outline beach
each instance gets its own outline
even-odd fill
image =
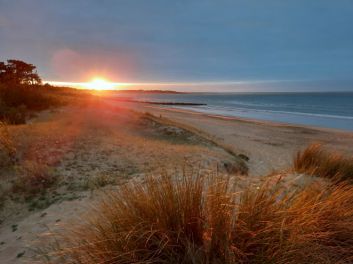
[[[23,151],[19,165],[22,169],[31,164],[47,164],[57,181],[49,187],[49,191],[37,196],[27,193],[22,189],[9,196],[10,191],[15,189],[2,190],[3,203],[1,213],[0,238],[0,263],[23,263],[30,260],[39,253],[35,250],[43,249],[43,242],[48,234],[74,222],[79,222],[104,193],[120,185],[133,180],[139,180],[144,175],[166,169],[170,170],[190,164],[195,165],[202,170],[212,170],[216,168],[221,172],[239,175],[241,180],[262,178],[271,173],[291,170],[293,156],[312,142],[322,142],[329,148],[353,155],[353,133],[329,129],[323,129],[212,115],[190,111],[139,103],[119,102],[103,99],[81,106],[70,106],[40,113],[27,124],[8,128],[18,149]],[[14,170],[1,170],[2,186],[8,186],[12,181],[11,177],[17,177]]]
[[[24,125],[7,127],[7,129],[19,156],[15,166],[3,166],[0,171],[1,200],[0,213],[0,263],[20,263],[33,261],[32,257],[38,254],[37,250],[46,247],[42,240],[47,234],[75,221],[84,219],[84,215],[100,198],[107,191],[132,180],[139,180],[146,175],[178,170],[192,166],[200,170],[215,170],[219,164],[219,170],[239,174],[247,174],[247,168],[243,160],[204,138],[181,128],[156,122],[152,116],[115,105],[111,106],[103,102],[95,101],[82,106],[72,106],[41,112]]]
[[[325,128],[330,128],[348,131],[353,131],[353,108],[351,103],[353,100],[353,93],[347,92],[295,92],[287,93],[283,92],[273,93],[248,92],[238,93],[223,92],[209,93],[181,93],[179,94],[167,93],[160,94],[156,93],[117,93],[112,93],[112,97],[117,99],[122,98],[133,100],[140,102],[148,102],[148,104],[164,106],[168,105],[175,108],[194,111],[211,115],[215,115],[256,120],[271,121],[277,123],[284,123],[305,126],[309,126]]]
[[[249,166],[251,175],[262,175],[287,168],[291,165],[294,155],[299,151],[312,143],[321,143],[334,150],[343,152],[349,155],[353,155],[353,133],[334,129],[295,125],[265,121],[207,114],[193,111],[174,108],[158,107],[145,104],[140,104],[124,103],[123,105],[128,108],[137,109],[142,112],[149,112],[157,116],[161,116],[171,120],[183,127],[186,126],[197,130],[206,136],[214,138],[220,144],[231,148],[236,152],[244,154],[249,157]]]

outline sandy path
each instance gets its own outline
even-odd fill
[[[353,133],[340,131],[331,129],[323,129],[292,125],[281,124],[272,122],[258,121],[245,119],[214,116],[206,114],[172,108],[158,107],[149,105],[128,103],[124,103],[124,107],[130,107],[140,111],[146,111],[158,116],[162,116],[172,120],[195,128],[206,132],[214,137],[221,143],[232,147],[236,152],[245,154],[250,158],[249,162],[250,174],[255,175],[260,175],[268,173],[274,170],[279,170],[284,169],[291,165],[292,159],[296,152],[309,144],[313,142],[321,142],[334,149],[353,154]]]

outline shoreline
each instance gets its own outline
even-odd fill
[[[244,117],[226,115],[214,114],[204,112],[200,112],[195,110],[178,108],[169,107],[166,107],[161,109],[166,109],[170,111],[181,112],[183,112],[187,114],[198,114],[206,116],[212,118],[217,118],[225,120],[231,120],[235,121],[252,123],[256,123],[260,125],[264,124],[266,125],[286,127],[298,128],[302,128],[321,131],[326,132],[340,133],[347,134],[345,133],[352,134],[353,137],[353,131],[349,130],[339,129],[337,128],[323,127],[312,125],[300,124],[284,122],[280,121],[276,121],[260,119]],[[149,106],[152,107],[154,106]]]
[[[225,93],[221,93],[213,97],[212,94],[199,94],[191,93],[190,95],[170,96],[159,95],[147,96],[143,96],[135,95],[129,99],[140,103],[147,102],[152,102],[167,106],[169,105],[181,109],[189,110],[214,115],[241,118],[274,122],[300,126],[307,126],[317,128],[330,128],[345,131],[349,131],[353,132],[353,109],[350,102],[353,96],[340,93],[334,96],[320,94],[316,96],[313,95],[307,96],[296,92],[293,96],[280,95],[283,93],[277,95],[259,96],[252,93],[246,96],[238,95],[228,95]],[[114,99],[114,97],[105,97],[108,99]]]
[[[135,111],[150,113],[157,117],[165,118],[172,121],[177,126],[198,131],[211,137],[221,145],[225,146],[236,153],[242,153],[250,158],[249,163],[250,175],[263,175],[277,171],[287,169],[291,166],[293,158],[296,153],[312,143],[320,142],[329,148],[335,151],[341,151],[349,155],[353,155],[353,132],[330,128],[325,128],[303,125],[290,124],[263,120],[259,120],[247,118],[216,115],[189,110],[170,107],[164,107],[152,105],[132,103],[122,103],[118,106],[129,108]]]
[[[118,102],[122,102],[137,103],[155,105],[160,105],[179,106],[204,106],[208,104],[202,103],[183,102],[159,101],[152,101],[142,100],[144,101],[127,98],[111,98],[108,100],[112,100]]]

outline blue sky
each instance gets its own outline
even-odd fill
[[[47,80],[84,82],[93,75],[101,75],[117,82],[196,82],[284,80],[302,81],[307,80],[331,80],[346,83],[352,79],[353,67],[353,1],[348,0],[153,0],[8,0],[0,0],[0,60],[11,58],[23,59],[38,66],[39,73]]]

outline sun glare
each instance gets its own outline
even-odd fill
[[[108,81],[102,78],[94,78],[93,80],[85,85],[88,89],[97,90],[109,90],[114,89],[116,85],[115,84]]]

